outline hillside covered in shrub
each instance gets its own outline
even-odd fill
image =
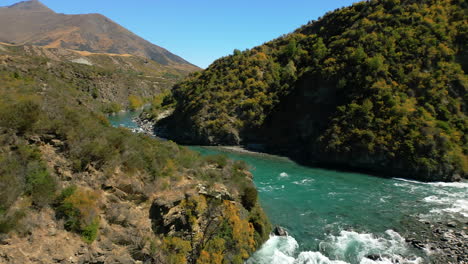
[[[13,56],[0,53],[0,245],[0,263],[133,263],[140,261],[147,263],[241,263],[268,238],[270,226],[259,204],[248,167],[245,163],[232,161],[223,156],[204,157],[172,142],[166,142],[133,133],[126,129],[111,127],[103,112],[102,103],[88,88],[93,82],[83,76],[99,76],[102,69],[79,64],[50,62],[46,58],[34,56]],[[112,72],[107,78],[114,76]]]
[[[285,152],[309,164],[333,165],[422,180],[456,180],[468,176],[468,121],[466,117],[468,97],[467,15],[468,5],[465,0],[372,0],[361,2],[329,13],[317,21],[313,21],[291,33],[252,49],[244,51],[235,50],[234,54],[217,60],[205,71],[191,74],[186,80],[176,85],[172,93],[177,105],[173,115],[159,124],[168,128],[168,136],[185,143],[233,145],[255,143],[265,144],[272,150]]]

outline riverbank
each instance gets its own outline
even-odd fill
[[[467,223],[455,222],[442,223],[442,222],[433,223],[426,221],[421,223],[426,226],[422,228],[418,232],[414,231],[414,236],[410,236],[405,238],[407,242],[416,248],[421,249],[427,252],[427,254],[433,256],[434,263],[451,263],[468,264],[468,228]]]
[[[155,134],[153,129],[154,125],[152,122],[147,119],[143,119],[139,116],[135,117],[131,120],[134,122],[138,125],[139,131],[137,132],[143,133],[150,136],[155,137],[156,137],[156,134]]]
[[[160,127],[157,127],[156,124],[160,119],[167,117],[168,114],[172,113],[172,110],[165,110],[167,111],[163,111],[155,120],[148,112],[143,111],[134,117],[133,116],[132,120],[140,129],[139,133],[143,133],[147,135],[152,137],[156,137],[161,139],[165,139],[167,134],[167,133],[165,129]]]

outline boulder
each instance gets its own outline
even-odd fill
[[[279,226],[276,226],[273,231],[273,234],[277,236],[288,236],[288,232],[283,228]]]
[[[210,197],[221,200],[226,200],[233,201],[235,200],[232,194],[227,190],[225,186],[219,186],[215,185],[210,187],[208,187],[202,184],[198,184],[197,186],[197,190],[198,194],[204,195],[208,197]]]
[[[368,255],[365,257],[373,261],[381,261],[382,259],[380,255],[376,254],[370,254],[372,255]]]

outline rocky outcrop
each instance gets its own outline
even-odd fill
[[[150,208],[150,216],[155,233],[163,235],[178,235],[187,239],[192,232],[198,232],[189,218],[191,214],[187,215],[187,202],[196,201],[206,207],[210,203],[216,203],[231,202],[240,208],[242,208],[241,204],[235,201],[236,199],[227,190],[225,186],[219,185],[210,187],[205,184],[200,183],[193,185],[195,183],[188,180],[187,184],[196,187],[187,188],[187,185],[179,186],[179,189],[161,193],[157,195]],[[204,215],[203,213],[198,216],[197,222],[205,222],[211,217],[215,215]]]
[[[160,126],[155,126],[159,121],[168,117],[173,113],[174,109],[168,109],[161,111],[158,115],[154,117],[150,114],[148,112],[144,111],[138,116],[132,120],[137,124],[139,128],[139,132],[146,134],[150,136],[162,138],[167,138],[167,132],[164,128]]]
[[[288,236],[288,232],[283,228],[279,226],[276,226],[273,231],[273,234],[277,236]]]
[[[153,201],[152,205],[150,209],[150,218],[152,222],[153,229],[156,233],[161,234],[168,234],[173,235],[176,231],[181,232],[190,230],[190,226],[186,217],[181,209],[176,207],[185,199],[185,194],[181,193],[176,196],[169,199],[166,197],[159,197]]]
[[[159,236],[165,237],[164,241],[168,242],[167,238],[179,238],[179,244],[187,243],[188,251],[180,256],[191,263],[197,259],[206,257],[223,259],[228,263],[244,259],[266,240],[263,233],[255,228],[256,227],[266,232],[270,230],[269,225],[265,225],[265,219],[256,219],[258,207],[248,210],[243,207],[239,197],[228,192],[225,186],[218,184],[210,186],[203,183],[197,183],[194,188],[187,188],[187,184],[177,189],[158,194],[152,204],[150,211],[150,216],[153,226],[153,231]],[[231,236],[235,236],[236,240],[232,240]],[[219,249],[224,249],[221,253]]]

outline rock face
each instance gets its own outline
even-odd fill
[[[163,110],[156,118],[154,118],[148,113],[144,111],[137,117],[136,117],[132,120],[138,125],[140,132],[141,132],[150,136],[156,136],[160,138],[166,138],[167,136],[166,131],[160,127],[155,126],[158,121],[168,117],[169,116],[173,113],[173,109]]]

